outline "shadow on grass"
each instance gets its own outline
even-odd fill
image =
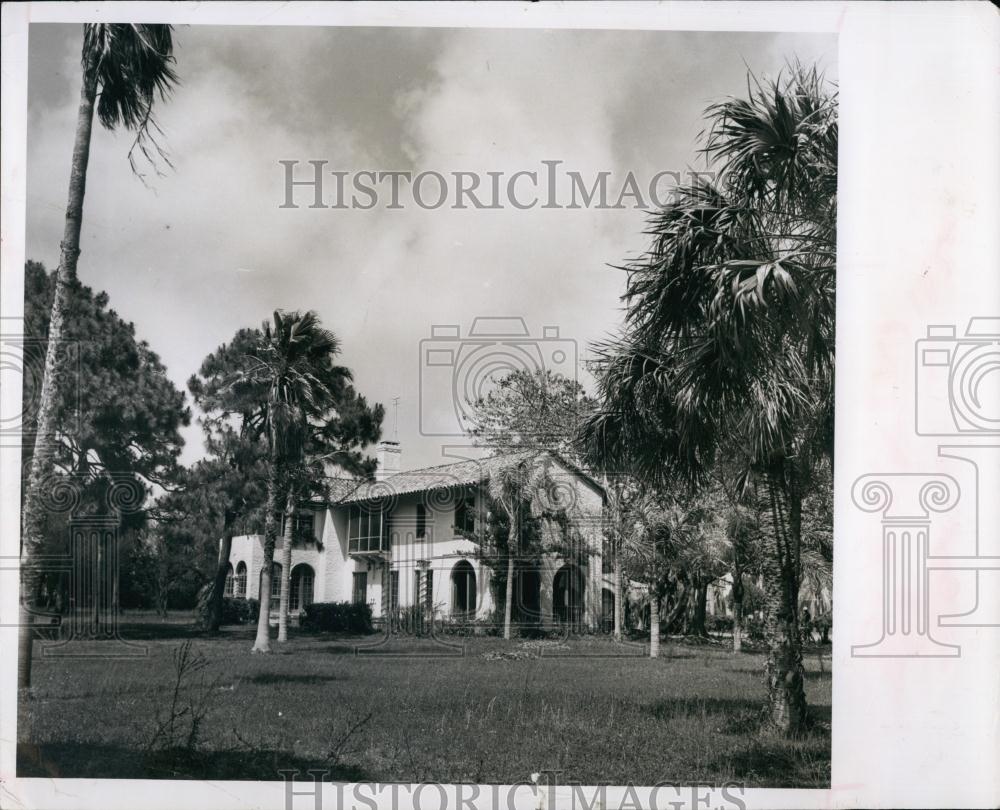
[[[718,757],[713,766],[733,772],[738,779],[752,785],[759,785],[771,788],[829,788],[831,775],[831,743],[830,734],[831,708],[827,706],[809,706],[806,730],[802,736],[788,739],[766,725],[763,706],[756,704],[754,712],[742,714],[736,711],[727,716],[727,726],[720,729],[728,733],[743,735],[742,743]],[[740,701],[716,701],[723,704],[736,703]]]
[[[204,630],[195,622],[182,623],[178,622],[169,623],[135,622],[122,621],[119,625],[119,633],[122,638],[128,641],[178,640],[234,637],[225,629],[221,633],[213,635]],[[240,631],[244,628],[233,628]],[[239,637],[239,632],[234,636]]]
[[[334,675],[269,673],[265,672],[241,679],[245,682],[255,684],[272,685],[301,684],[317,685],[344,679]]]
[[[281,771],[298,771],[304,778],[307,770],[327,770],[326,781],[369,781],[368,775],[360,768],[343,765],[332,767],[324,762],[307,760],[282,751],[272,750],[239,751],[235,750],[191,752],[181,749],[159,751],[151,753],[92,743],[60,743],[36,745],[20,743],[17,755],[17,776],[23,778],[31,777],[56,778],[247,780],[282,781]]]
[[[757,733],[762,727],[764,718],[762,703],[757,701],[723,698],[703,698],[694,697],[657,700],[648,707],[653,717],[663,721],[682,718],[701,719],[711,723],[722,733],[734,735],[747,735]]]
[[[830,786],[831,760],[829,738],[808,737],[798,740],[786,740],[775,737],[758,737],[742,748],[721,757],[714,763],[716,767],[724,767],[736,774],[739,779],[753,785],[762,785],[771,788],[822,788]]]

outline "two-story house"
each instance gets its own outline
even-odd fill
[[[541,521],[542,539],[518,561],[514,581],[514,620],[547,628],[567,624],[595,629],[608,619],[612,582],[602,563],[604,492],[598,481],[552,452],[528,451],[401,472],[401,449],[398,442],[382,441],[378,448],[378,472],[373,483],[335,477],[329,480],[329,501],[306,504],[296,514],[298,540],[292,548],[290,611],[293,615],[312,602],[354,601],[371,604],[374,617],[384,617],[388,612],[421,604],[438,619],[458,621],[486,618],[494,609],[492,556],[479,543],[487,516],[489,478],[504,466],[528,461],[545,464],[551,498],[562,519]],[[234,538],[230,557],[231,575],[227,583],[227,595],[258,599],[264,554],[262,534]],[[279,537],[269,598],[271,612],[277,612],[280,583],[281,538]]]

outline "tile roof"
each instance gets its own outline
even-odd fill
[[[326,477],[326,484],[329,494],[329,498],[331,502],[337,502],[351,493],[356,490],[361,482],[357,478],[339,477]]]
[[[474,484],[487,480],[497,468],[535,456],[541,451],[529,450],[494,456],[477,460],[468,460],[397,473],[381,481],[360,483],[354,490],[339,498],[331,499],[340,503],[358,502],[375,498]]]

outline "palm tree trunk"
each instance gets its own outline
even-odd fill
[[[270,653],[269,619],[270,607],[271,574],[277,530],[277,516],[279,499],[277,474],[272,472],[268,485],[267,500],[267,509],[265,519],[265,531],[264,554],[260,579],[259,612],[256,637],[252,652]]]
[[[736,571],[734,575],[732,590],[733,606],[733,653],[739,653],[742,649],[743,621],[743,611],[744,589],[742,578],[742,572]]]
[[[220,548],[217,567],[209,600],[206,622],[206,630],[212,634],[218,633],[222,620],[225,586],[228,570],[233,538],[232,523],[229,512],[227,511]]]
[[[655,593],[651,595],[650,606],[650,658],[656,658],[659,656],[660,636],[659,597]]]
[[[704,638],[708,636],[706,625],[706,610],[708,583],[699,577],[695,581],[695,585],[691,592],[690,610],[685,634]]]
[[[33,630],[29,622],[34,608],[39,578],[39,572],[36,562],[43,539],[44,515],[40,500],[44,483],[51,470],[56,428],[54,421],[57,389],[65,359],[61,344],[65,316],[71,287],[76,278],[76,274],[96,90],[93,55],[84,61],[82,82],[60,260],[51,312],[40,401],[36,422],[36,436],[22,514],[21,573],[21,600],[18,641],[18,686],[30,687]]]
[[[784,488],[783,481],[769,481],[769,491],[772,525],[770,532],[765,533],[762,571],[765,585],[765,637],[769,648],[765,669],[769,723],[788,736],[797,736],[804,730],[806,722],[806,705],[800,636],[798,626],[798,586],[797,563],[800,526],[796,530],[795,521],[786,519],[782,495],[787,495],[793,503],[798,496]],[[801,500],[797,506],[792,505],[792,514],[801,509]]]
[[[508,541],[507,577],[505,587],[504,626],[504,640],[510,640],[512,632],[512,613],[513,589],[515,570],[515,546],[518,535],[519,525],[517,505],[516,504],[510,515],[510,535]]]
[[[507,571],[507,578],[505,588],[504,627],[504,631],[503,638],[508,641],[511,637],[513,589],[513,584],[515,573],[515,562],[513,554],[510,550],[508,554]]]
[[[286,642],[288,635],[288,620],[290,589],[290,575],[292,552],[292,543],[294,531],[295,498],[293,493],[290,489],[286,501],[285,510],[282,554],[281,559],[281,581],[279,607],[278,642]]]
[[[614,621],[613,636],[615,641],[620,642],[622,639],[622,574],[620,554],[620,549],[616,546],[615,551],[613,580],[614,596],[614,600],[613,617]]]

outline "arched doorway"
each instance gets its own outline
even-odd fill
[[[583,572],[577,567],[567,563],[557,571],[553,583],[553,618],[555,622],[577,628],[582,624],[584,601],[584,581]]]
[[[615,621],[615,605],[614,592],[605,587],[602,591],[602,627],[605,633],[610,633],[614,631]]]
[[[473,568],[468,561],[462,560],[455,564],[451,573],[451,590],[452,594],[451,613],[453,618],[464,619],[473,619],[476,611],[476,576]]]
[[[515,577],[513,590],[512,621],[521,626],[533,627],[541,623],[541,579],[540,572],[534,566],[524,565],[515,569]]]
[[[289,611],[300,611],[313,602],[315,574],[311,566],[301,562],[293,568],[291,574],[289,598]]]

